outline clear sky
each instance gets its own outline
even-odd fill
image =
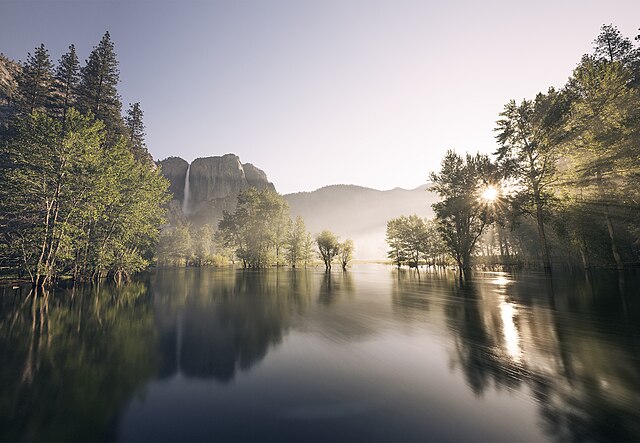
[[[426,181],[430,170],[436,170],[445,150],[493,152],[495,145],[492,129],[502,106],[510,99],[530,98],[551,86],[562,86],[583,54],[589,51],[601,25],[613,23],[627,36],[634,37],[640,24],[640,1],[397,1],[356,0],[230,1],[16,1],[0,0],[0,51],[12,59],[25,60],[26,54],[43,41],[55,61],[74,42],[83,61],[107,29],[112,35],[120,63],[123,104],[140,101],[145,113],[148,148],[156,160],[175,155],[188,159],[232,152],[263,169],[281,193],[310,190],[329,184],[346,183],[385,189],[396,187],[413,188]]]

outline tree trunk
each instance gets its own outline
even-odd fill
[[[605,204],[605,214],[608,231],[611,242],[611,248],[614,259],[616,263],[617,270],[624,270],[624,265],[621,258],[617,245],[615,233],[614,229],[609,212],[609,206]]]
[[[539,193],[536,192],[535,198],[536,206],[536,217],[538,232],[540,243],[544,269],[551,269],[551,265],[550,260],[544,227],[544,223],[542,210]]]

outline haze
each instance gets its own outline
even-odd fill
[[[603,24],[614,23],[624,35],[635,36],[640,3],[633,1],[601,2],[530,2],[320,1],[161,2],[4,1],[0,5],[0,46],[9,58],[22,59],[43,41],[55,61],[74,42],[83,61],[107,29],[112,35],[120,63],[123,104],[140,100],[145,114],[148,148],[156,160],[177,154],[187,160],[232,152],[266,171],[280,193],[312,190],[331,183],[352,183],[379,189],[412,188],[426,181],[429,171],[436,169],[446,149],[494,151],[493,127],[498,114],[509,99],[529,98],[551,86],[561,87]]]

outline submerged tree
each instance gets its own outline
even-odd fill
[[[490,176],[493,166],[487,156],[479,154],[472,156],[468,154],[465,159],[449,149],[442,162],[440,172],[431,174],[432,188],[443,200],[432,205],[438,223],[438,227],[448,251],[458,265],[460,278],[470,269],[470,259],[479,238],[490,219],[490,214],[487,210],[487,203],[481,201],[479,193],[486,180]]]
[[[255,188],[249,188],[238,195],[237,206],[234,213],[224,212],[223,217],[218,226],[220,232],[219,236],[223,246],[231,248],[235,251],[236,256],[242,261],[244,267],[263,267],[271,264],[276,257],[276,247],[281,248],[284,242],[284,234],[278,232],[278,224],[272,221],[286,214],[288,220],[288,205],[282,196],[269,189],[259,190]]]
[[[93,121],[72,109],[67,114],[65,122],[61,122],[39,112],[26,117],[21,121],[17,135],[3,153],[11,165],[2,173],[6,184],[2,188],[1,226],[15,249],[20,251],[22,266],[29,274],[34,285],[43,286],[48,284],[61,273],[69,272],[77,277],[91,275],[97,277],[110,274],[119,278],[141,269],[149,263],[164,212],[162,205],[167,199],[167,182],[158,172],[135,164],[123,143],[106,150],[101,146],[105,135],[102,123]]]
[[[393,263],[399,267],[403,264],[407,263],[411,266],[417,266],[421,258],[429,254],[431,234],[424,219],[414,214],[410,216],[402,216],[387,222],[387,242],[391,248],[388,252],[388,257],[393,260]]]
[[[547,94],[538,94],[534,100],[523,100],[519,106],[512,100],[507,104],[495,129],[498,133],[496,137],[500,146],[496,152],[498,161],[504,169],[505,175],[515,181],[516,189],[512,202],[520,212],[534,217],[536,221],[540,246],[542,253],[544,267],[549,269],[551,265],[545,229],[545,213],[552,198],[551,187],[556,180],[555,172],[560,154],[559,144],[560,132],[566,107],[561,95],[551,88]]]
[[[575,70],[571,87],[576,97],[571,108],[571,115],[566,125],[569,136],[565,155],[569,164],[564,173],[566,182],[575,190],[580,189],[580,198],[599,211],[606,224],[609,235],[611,252],[618,269],[623,269],[623,262],[614,225],[614,212],[612,208],[631,207],[626,200],[633,196],[633,189],[637,189],[637,183],[631,188],[625,187],[629,180],[637,176],[640,164],[637,148],[640,137],[638,126],[640,119],[640,95],[637,89],[629,87],[630,72],[618,62],[601,62],[585,57],[579,67]]]
[[[346,268],[353,258],[354,246],[352,239],[348,239],[344,242],[340,243],[339,248],[339,254],[340,261],[343,271],[346,271]]]
[[[332,232],[325,230],[316,236],[316,241],[320,258],[323,260],[327,271],[331,270],[331,266],[333,259],[340,253],[340,245],[338,237]]]

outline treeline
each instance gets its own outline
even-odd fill
[[[73,44],[54,66],[44,45],[38,46],[23,64],[13,64],[4,58],[0,60],[13,75],[3,79],[0,130],[0,180],[3,184],[0,193],[0,262],[3,270],[28,275],[34,285],[44,286],[65,275],[79,280],[111,276],[120,279],[144,268],[153,262],[159,228],[164,221],[164,204],[168,199],[168,183],[160,174],[146,148],[143,115],[139,103],[132,104],[124,116],[117,88],[119,81],[118,60],[108,31],[81,66]]]
[[[262,268],[272,266],[306,267],[321,259],[327,270],[331,269],[332,262],[338,261],[344,270],[352,259],[354,247],[351,239],[341,243],[337,236],[329,231],[324,231],[314,237],[307,230],[303,219],[298,216],[294,221],[291,217],[288,203],[281,195],[274,191],[267,189],[260,190],[253,187],[243,191],[238,195],[236,208],[234,212],[225,211],[215,231],[209,224],[198,227],[189,224],[165,228],[161,234],[158,249],[158,264],[166,266],[219,266],[238,263],[244,268]]]
[[[302,265],[306,267],[318,257],[322,259],[327,270],[331,270],[331,263],[338,257],[344,270],[353,256],[353,243],[350,239],[341,244],[336,235],[328,231],[323,231],[314,238],[306,229],[304,221],[299,215],[295,220],[291,219],[288,202],[280,195],[268,189],[261,190],[251,188],[239,194],[235,213],[225,212],[218,226],[218,241],[221,246],[231,251],[244,267],[252,267],[259,268],[273,265],[278,266],[285,264],[295,267]]]
[[[584,55],[565,86],[558,90],[551,88],[519,103],[512,100],[504,106],[495,127],[498,148],[492,157],[479,154],[462,156],[452,151],[447,153],[438,172],[431,174],[432,188],[442,199],[433,206],[438,235],[449,258],[462,272],[471,268],[472,262],[530,265],[538,264],[548,269],[554,264],[579,264],[587,268],[593,266],[613,266],[619,269],[640,264],[640,85],[640,35],[635,44],[610,25],[602,28],[594,43],[594,53]],[[411,260],[398,255],[392,228],[390,256],[397,262]]]

